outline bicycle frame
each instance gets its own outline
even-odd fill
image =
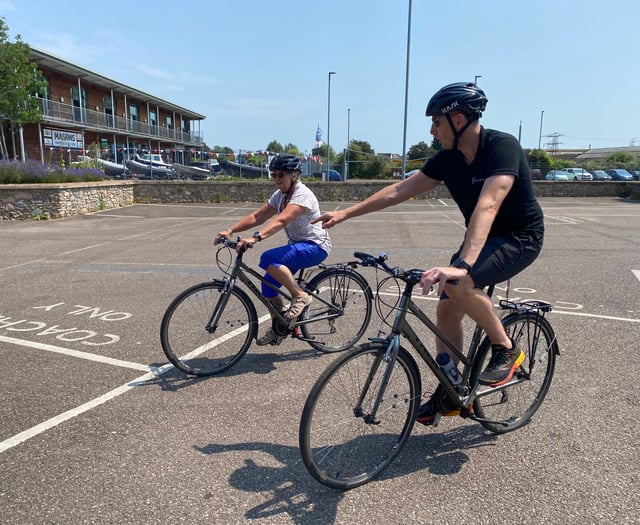
[[[385,392],[400,346],[400,336],[404,335],[452,399],[458,402],[461,408],[460,416],[482,421],[479,417],[473,415],[470,408],[475,400],[507,388],[525,380],[514,377],[510,382],[498,387],[490,387],[480,390],[480,384],[469,385],[469,379],[484,330],[477,324],[475,328],[466,356],[411,299],[411,292],[419,280],[418,270],[413,270],[411,278],[407,279],[399,303],[390,335],[385,338],[377,338],[372,340],[389,344],[383,356],[372,364],[371,371],[362,391],[355,413],[363,417],[370,423],[375,423],[378,409],[383,400]],[[461,388],[467,391],[460,392],[453,386],[407,320],[405,315],[409,311],[438,338],[444,343],[447,347],[463,364]],[[387,363],[378,393],[369,414],[365,416],[360,407],[364,400],[381,361]],[[504,310],[521,311],[530,311],[536,316],[551,309],[550,304],[540,301],[517,303],[501,300],[500,305]],[[493,294],[494,286],[490,285],[487,290],[489,297]],[[539,333],[534,335],[535,340],[539,337]]]
[[[292,328],[305,324],[332,319],[338,317],[339,313],[315,316],[305,319],[290,320],[285,318],[282,312],[277,309],[268,299],[264,297],[256,284],[252,281],[251,277],[264,284],[288,301],[293,299],[286,289],[279,288],[268,281],[259,273],[243,261],[243,251],[236,256],[228,274],[223,280],[225,284],[225,292],[236,286],[236,281],[243,283],[248,289],[269,311],[278,321]],[[297,274],[296,281],[304,290],[312,294],[315,300],[319,301],[329,308],[334,308],[333,304],[309,290],[304,275],[306,268],[302,268]],[[229,297],[227,293],[223,293],[221,301],[215,309],[206,330],[214,331],[220,314],[223,310],[225,298]]]

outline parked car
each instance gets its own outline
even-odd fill
[[[593,178],[593,180],[598,181],[606,181],[611,180],[611,177],[606,171],[602,170],[595,170],[592,172]]]
[[[326,180],[331,181],[342,181],[342,177],[340,173],[334,170],[329,170],[328,173],[328,177],[326,177]],[[325,172],[323,172],[324,176]]]
[[[569,175],[566,171],[560,170],[551,170],[545,175],[545,179],[551,181],[567,181],[571,179],[569,179]]]
[[[539,169],[531,168],[530,171],[532,180],[543,180],[544,178],[542,174],[542,171]]]
[[[640,180],[640,170],[634,170],[632,174],[634,180]]]
[[[593,180],[593,175],[585,169],[581,168],[566,168],[562,170],[565,171],[569,174],[569,179],[576,181],[580,180],[585,181],[589,181]]]
[[[633,176],[625,169],[610,169],[606,172],[611,176],[612,180],[623,181],[633,181]]]

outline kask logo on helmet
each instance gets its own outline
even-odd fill
[[[442,114],[446,114],[452,111],[459,106],[459,105],[458,101],[456,101],[451,104],[445,107],[441,108],[441,110]]]

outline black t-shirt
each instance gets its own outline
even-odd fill
[[[423,164],[421,171],[433,179],[442,180],[463,214],[467,226],[474,210],[485,180],[493,175],[505,174],[515,176],[515,181],[509,193],[501,205],[490,232],[490,236],[504,235],[513,232],[522,232],[540,233],[544,231],[543,213],[535,197],[529,168],[525,153],[513,135],[494,130],[481,128],[479,146],[474,160],[470,165],[466,164],[463,154],[458,150],[441,150]]]

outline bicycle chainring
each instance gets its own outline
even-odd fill
[[[292,331],[288,323],[283,323],[275,317],[272,322],[272,328],[275,334],[279,336],[285,337],[289,335]]]

